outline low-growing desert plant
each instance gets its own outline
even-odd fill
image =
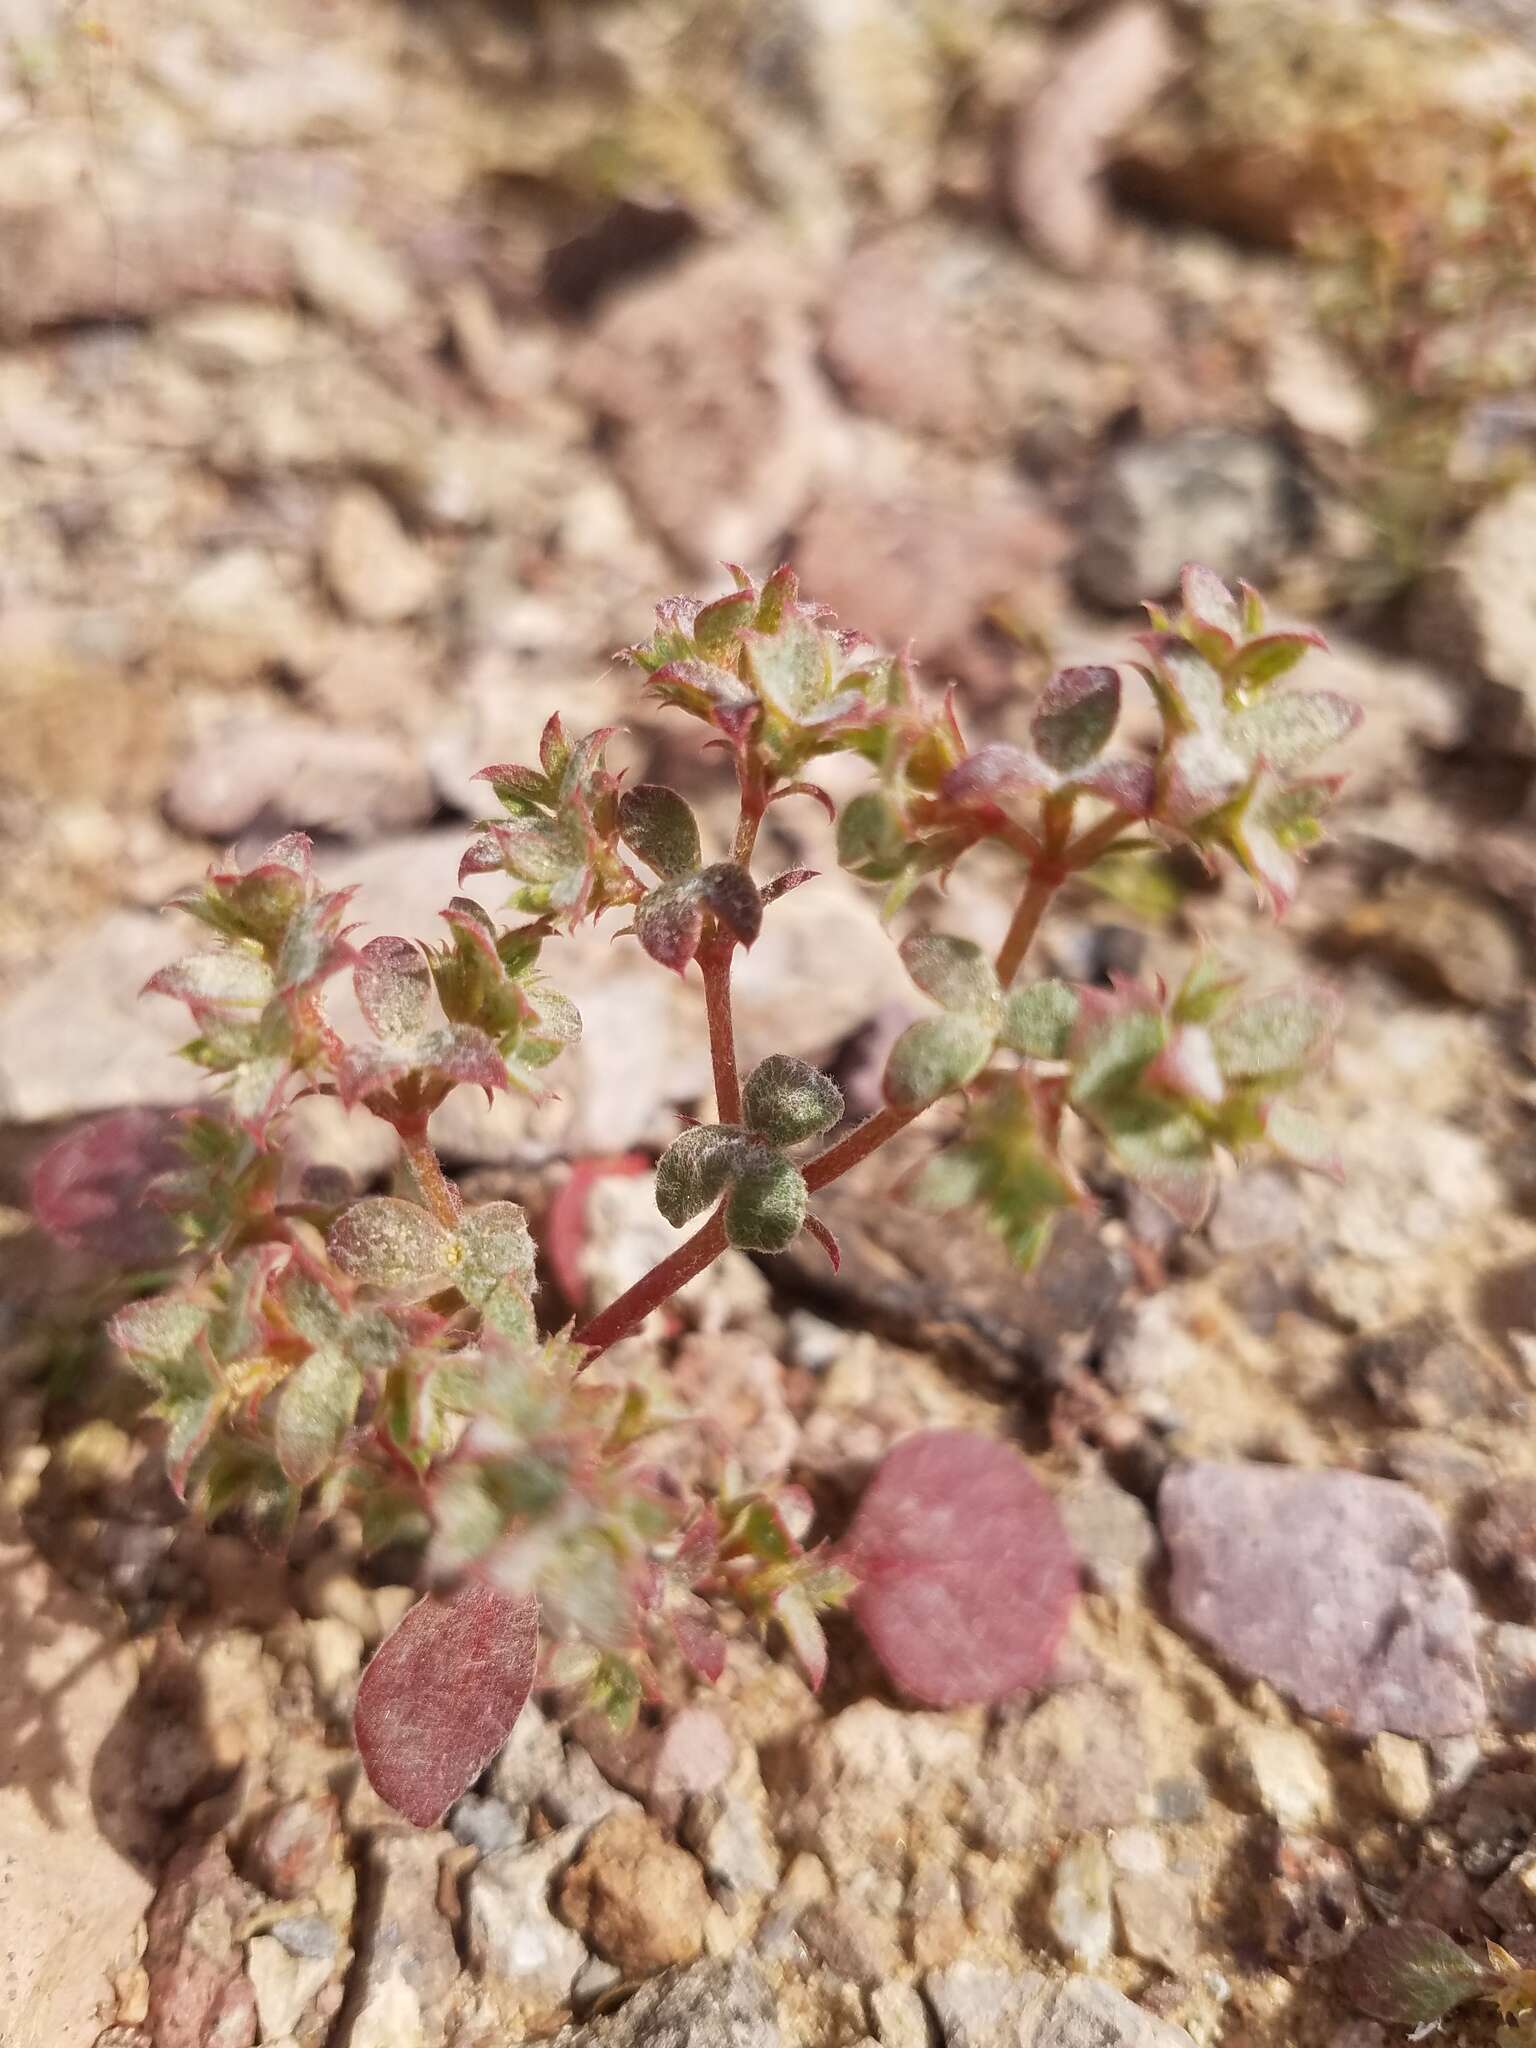
[[[730,847],[711,849],[684,798],[656,784],[626,788],[605,763],[610,731],[573,738],[551,717],[536,762],[483,771],[501,811],[477,829],[460,873],[510,877],[512,924],[457,896],[434,943],[392,935],[353,945],[350,893],[324,887],[303,837],[284,838],[247,866],[229,858],[178,903],[214,940],[148,984],[192,1013],[188,1058],[218,1079],[217,1097],[180,1117],[173,1164],[155,1119],[111,1119],[66,1141],[37,1176],[42,1220],[79,1243],[129,1194],[174,1219],[181,1254],[175,1281],[129,1302],[110,1323],[114,1346],[151,1385],[176,1488],[208,1517],[238,1510],[269,1541],[284,1542],[302,1515],[354,1510],[370,1545],[415,1548],[428,1592],[370,1663],[358,1697],[356,1736],[375,1785],[413,1820],[434,1822],[503,1742],[537,1675],[623,1721],[676,1659],[712,1680],[725,1662],[724,1611],[779,1630],[814,1683],[826,1658],[821,1613],[845,1601],[904,1691],[932,1704],[998,1697],[1045,1675],[1075,1594],[1075,1562],[1048,1496],[1012,1448],[965,1432],[928,1432],[895,1447],[838,1544],[810,1544],[812,1503],[797,1487],[749,1488],[726,1455],[706,1487],[684,1485],[653,1450],[676,1411],[620,1372],[587,1369],[729,1246],[774,1255],[807,1231],[838,1260],[815,1197],[944,1097],[964,1100],[965,1127],[921,1179],[922,1200],[978,1208],[1026,1266],[1086,1192],[1062,1138],[1072,1117],[1188,1226],[1211,1204],[1220,1156],[1263,1144],[1311,1167],[1328,1164],[1324,1136],[1287,1097],[1325,1052],[1335,1017],[1328,996],[1296,986],[1254,996],[1215,958],[1199,957],[1175,985],[1082,987],[1020,973],[1056,892],[1100,863],[1177,842],[1237,861],[1276,913],[1285,910],[1338,783],[1315,763],[1357,718],[1345,698],[1284,687],[1317,635],[1266,629],[1259,598],[1192,567],[1176,617],[1155,608],[1135,661],[1162,718],[1155,754],[1115,748],[1124,677],[1114,665],[1063,670],[1036,704],[1027,743],[968,746],[952,701],[928,701],[905,658],[883,655],[800,597],[789,569],[716,598],[662,604],[652,638],[628,652],[654,697],[704,724],[734,773],[740,808]],[[686,1126],[657,1165],[656,1203],[669,1223],[698,1226],[652,1271],[580,1327],[541,1333],[534,1313],[535,1249],[521,1209],[507,1200],[467,1205],[433,1150],[430,1119],[456,1087],[537,1094],[581,1020],[543,972],[547,938],[613,912],[659,968],[699,979],[707,1012],[717,1121]],[[806,870],[757,879],[753,857],[769,806],[804,796],[833,814],[842,863],[883,891],[888,915],[982,844],[1002,848],[1018,865],[1018,904],[995,960],[966,938],[920,928],[900,943],[912,981],[933,1006],[891,1049],[880,1111],[846,1129],[839,1088],[805,1060],[772,1049],[743,1072],[732,1026],[732,962]],[[282,1180],[289,1109],[315,1090],[363,1107],[398,1132],[403,1163],[393,1192],[356,1199],[322,1173],[291,1189]],[[870,784],[840,811],[808,775],[836,751],[867,763]],[[326,984],[350,973],[370,1037],[344,1043],[325,1007]]]

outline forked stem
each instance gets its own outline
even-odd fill
[[[587,1348],[586,1366],[626,1335],[727,1248],[722,1209],[718,1210],[690,1237],[630,1288],[576,1331],[574,1342]],[[855,1127],[804,1168],[804,1179],[812,1194],[839,1179],[887,1143],[922,1113],[922,1109],[886,1106]],[[1057,870],[1032,875],[1014,915],[996,962],[999,979],[1007,987],[1016,973],[1065,874]],[[727,1113],[714,1015],[711,1010],[711,1039],[717,1099],[723,1121],[740,1121],[740,1100],[732,1040],[727,1036],[735,1113]],[[724,954],[723,993],[727,1035],[729,1030],[729,949]],[[713,985],[710,969],[705,965],[706,999]]]

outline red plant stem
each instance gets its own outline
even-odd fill
[[[726,933],[701,947],[697,957],[703,978],[715,1094],[719,1122],[739,1125],[744,1117],[735,1046],[731,986],[732,958],[736,941]]]
[[[1034,870],[1019,902],[996,959],[996,971],[1000,982],[1005,990],[1011,985],[1037,932],[1046,910],[1065,877],[1058,867]]]
[[[894,1108],[887,1106],[866,1119],[805,1167],[804,1176],[808,1189],[813,1193],[841,1177],[886,1143],[922,1112],[920,1108]]]
[[[590,1365],[596,1357],[632,1330],[680,1288],[706,1268],[727,1247],[722,1212],[717,1210],[704,1225],[616,1300],[590,1319],[576,1333],[573,1341],[589,1350],[584,1365]]]
[[[427,1205],[438,1222],[450,1231],[456,1230],[462,1218],[463,1206],[458,1190],[445,1174],[423,1124],[419,1127],[399,1129],[407,1160]]]

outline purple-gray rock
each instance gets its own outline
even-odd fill
[[[1246,1675],[1267,1679],[1310,1713],[1365,1736],[1384,1731],[1422,1737],[1458,1734],[1481,1725],[1486,1712],[1472,1629],[1472,1606],[1465,1583],[1448,1568],[1444,1528],[1430,1505],[1398,1482],[1342,1471],[1311,1472],[1257,1464],[1195,1463],[1171,1473],[1158,1501],[1160,1526],[1172,1560],[1171,1599],[1177,1619]]]

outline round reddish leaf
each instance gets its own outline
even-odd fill
[[[388,1636],[364,1672],[356,1702],[353,1732],[369,1781],[380,1797],[418,1827],[432,1827],[475,1781],[507,1739],[531,1690],[538,1661],[539,1615],[536,1599],[511,1596],[479,1581],[466,1581],[446,1596],[428,1595],[413,1606]]]
[[[990,1438],[959,1430],[934,1430],[907,1437],[885,1458],[863,1498],[839,1559],[861,1582],[849,1604],[885,1669],[905,1693],[924,1705],[943,1708],[993,1700],[1039,1684],[1048,1674],[1079,1587],[1076,1560],[1055,1504],[1015,1450]]]
[[[101,1116],[74,1129],[51,1146],[36,1163],[30,1179],[31,1208],[38,1223],[60,1244],[129,1267],[157,1265],[175,1256],[179,1248],[178,1233],[172,1216],[146,1195],[151,1181],[185,1163],[176,1112],[136,1107]]]

